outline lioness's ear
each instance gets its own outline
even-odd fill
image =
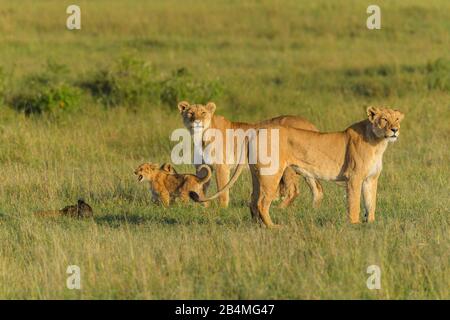
[[[190,105],[189,102],[185,101],[182,101],[178,103],[178,108],[180,112],[181,113],[187,109]]]
[[[206,108],[212,115],[215,112],[216,108],[216,106],[214,102],[208,102],[206,106]]]
[[[371,107],[368,107],[366,111],[367,111],[367,115],[370,122],[373,122],[378,111],[378,108],[370,106]]]
[[[401,112],[397,110],[395,110],[398,116],[399,121],[402,121],[404,117],[404,114]]]

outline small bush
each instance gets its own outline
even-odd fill
[[[33,89],[16,95],[12,97],[11,102],[12,107],[19,112],[23,112],[27,115],[33,114],[50,113],[54,113],[62,111],[73,111],[78,104],[80,93],[78,89],[68,86],[63,85],[49,88],[42,87]]]
[[[141,105],[147,102],[159,103],[160,88],[154,73],[148,64],[140,60],[129,58],[122,58],[110,69],[106,70],[102,70],[93,75],[93,79],[83,83],[82,86],[90,91],[92,95],[98,99],[103,104],[108,107],[122,105],[130,106]]]
[[[353,68],[344,70],[343,72],[345,76],[350,77],[363,76],[367,76],[371,77],[375,76],[379,76],[383,77],[392,75],[396,73],[395,67],[386,65],[382,65],[380,66],[370,67],[362,69]]]
[[[370,97],[386,97],[392,95],[393,85],[390,81],[384,81],[380,79],[364,78],[353,82],[349,83],[349,87],[352,93],[359,96]]]
[[[450,60],[442,59],[442,58],[427,64],[426,68],[427,74],[427,84],[429,89],[433,89],[445,91],[450,91]]]
[[[33,74],[25,78],[19,87],[19,92],[12,95],[9,102],[12,107],[19,112],[23,112],[27,115],[34,114],[63,112],[72,111],[78,107],[81,95],[81,93],[79,89],[69,84],[65,78],[68,70],[65,66],[49,63],[46,71],[42,73]]]
[[[427,87],[430,90],[435,90],[450,91],[450,61],[442,58],[424,65],[417,65],[383,66],[371,67],[363,69],[348,69],[343,71],[343,77],[339,85],[344,92],[365,97],[386,97],[393,94],[402,95],[407,94],[414,90],[422,90]]]
[[[98,71],[91,79],[82,83],[81,86],[86,89],[104,105],[110,107],[121,105],[128,106],[135,106],[147,104],[161,104],[176,105],[177,102],[184,99],[199,102],[204,102],[218,97],[222,91],[221,85],[217,81],[210,82],[202,81],[194,77],[184,68],[179,69],[172,73],[167,77],[160,76],[146,63],[140,60],[129,58],[121,58],[111,69]]]
[[[215,99],[221,95],[223,91],[221,84],[217,81],[208,82],[199,80],[191,75],[185,68],[181,68],[172,73],[172,75],[161,83],[161,102],[172,106],[177,104],[178,101],[184,100],[193,101],[197,103],[205,103]]]
[[[383,98],[395,95],[401,96],[411,91],[423,88],[424,84],[423,66],[401,65],[383,65],[357,69],[351,69],[343,70],[340,76],[341,80],[338,85],[345,94],[350,93],[354,95],[370,98],[373,97],[379,97]]]

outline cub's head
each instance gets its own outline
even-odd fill
[[[92,217],[93,215],[93,211],[90,205],[86,203],[83,199],[78,199],[77,204],[77,208],[78,216],[81,217]]]
[[[134,174],[138,176],[138,180],[139,182],[148,181],[152,181],[157,170],[159,169],[159,165],[152,163],[142,163],[134,172]]]
[[[216,109],[216,105],[212,102],[207,103],[206,105],[196,104],[190,105],[187,101],[183,101],[178,104],[178,108],[182,117],[184,125],[193,135],[194,132],[200,132],[200,133],[209,128],[213,116]]]
[[[375,135],[379,138],[388,139],[389,142],[395,142],[400,134],[400,123],[404,117],[403,113],[397,110],[387,108],[369,107],[367,111],[368,118],[372,126],[372,130]]]
[[[138,176],[138,181],[140,182],[147,181],[151,181],[153,180],[156,173],[159,172],[163,171],[170,174],[176,174],[176,172],[174,168],[169,163],[165,163],[161,166],[157,164],[153,163],[144,163],[139,166],[134,172],[134,174]]]

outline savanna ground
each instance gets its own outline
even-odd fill
[[[68,31],[65,27],[67,1],[3,1],[0,5],[0,64],[2,68],[2,102],[0,117],[0,298],[38,298],[253,299],[356,299],[450,299],[449,165],[450,75],[450,1],[376,1],[382,11],[382,30],[369,31],[366,27],[366,8],[374,1],[78,1],[82,11],[82,31]],[[252,223],[248,208],[250,185],[248,172],[233,189],[230,208],[222,210],[215,205],[206,210],[194,205],[163,208],[152,205],[147,187],[137,183],[132,170],[143,161],[169,161],[171,146],[169,134],[182,123],[173,100],[194,98],[180,79],[168,99],[147,84],[151,77],[163,79],[178,69],[188,70],[200,91],[199,97],[213,98],[218,107],[217,112],[233,120],[254,121],[282,114],[299,114],[309,119],[323,131],[341,130],[364,117],[366,105],[392,105],[406,113],[399,141],[386,150],[375,224],[350,225],[345,214],[344,188],[324,182],[325,200],[319,210],[312,210],[310,194],[303,181],[301,197],[287,210],[271,209],[272,218],[285,227],[278,231],[267,230]],[[35,210],[61,208],[81,197],[94,206],[94,220],[38,219],[32,215]],[[144,62],[151,72],[116,81],[120,84],[100,92],[91,77],[114,82],[120,71],[107,76],[97,70],[113,70],[119,60]],[[27,76],[45,74],[52,65],[60,66],[61,94],[48,93],[45,80],[29,100],[21,95],[30,88]],[[80,265],[82,290],[66,289],[67,265]],[[381,290],[369,290],[366,286],[368,265],[381,266]],[[42,113],[22,111],[35,103]],[[192,166],[178,166],[179,171],[193,172]],[[109,97],[118,97],[111,106]]]

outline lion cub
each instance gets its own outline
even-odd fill
[[[206,165],[202,165],[200,171],[205,169],[207,173],[205,177],[201,178],[193,174],[178,174],[175,170],[169,163],[166,163],[161,166],[153,163],[143,163],[134,172],[138,177],[138,182],[148,181],[150,184],[154,202],[158,200],[165,206],[169,206],[171,201],[178,197],[179,197],[184,204],[189,201],[189,194],[191,191],[204,195],[203,190],[203,185],[209,181],[212,175],[210,167]]]
[[[58,210],[39,211],[35,212],[35,216],[46,217],[53,217],[66,216],[76,218],[89,218],[93,217],[93,211],[90,205],[86,203],[83,199],[79,199],[75,205],[70,205]]]

